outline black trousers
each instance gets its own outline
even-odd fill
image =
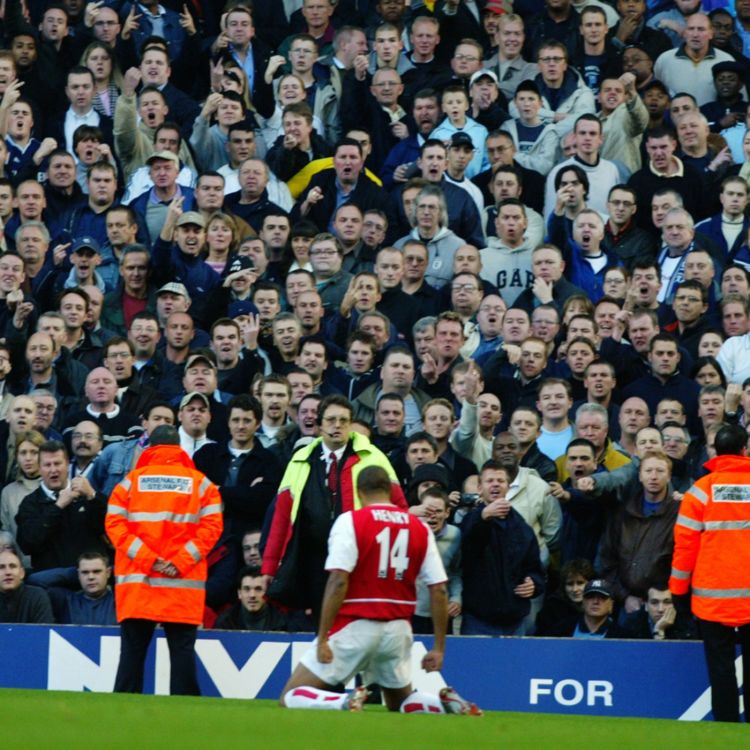
[[[145,658],[157,623],[149,620],[132,618],[121,621],[121,645],[120,660],[113,692],[143,693]],[[164,622],[163,627],[166,635],[170,656],[171,667],[170,676],[170,694],[175,695],[200,695],[197,679],[195,656],[196,625]]]
[[[744,679],[746,685],[750,683],[750,623],[736,628],[711,621],[699,620],[699,627],[704,646],[704,651],[712,692],[712,710],[714,721],[739,722],[739,694],[735,668],[736,647],[738,643],[741,648]],[[746,719],[750,708],[750,700],[746,700],[745,711]]]

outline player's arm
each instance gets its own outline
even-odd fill
[[[434,628],[434,635],[433,648],[424,655],[422,662],[422,668],[428,672],[441,670],[444,656],[448,621],[448,596],[445,582],[428,585],[430,597],[431,614]]]
[[[348,589],[349,573],[343,570],[335,569],[330,571],[324,594],[318,634],[317,651],[317,658],[320,663],[330,663],[333,659],[333,654],[328,643],[328,634],[343,603]]]

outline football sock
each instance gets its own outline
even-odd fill
[[[405,713],[421,713],[444,714],[445,712],[439,696],[419,691],[414,691],[403,701],[400,707],[400,712]]]
[[[322,690],[314,687],[302,686],[289,690],[284,697],[284,702],[287,707],[301,709],[334,710],[341,710],[344,702],[348,697],[347,693],[341,693]]]

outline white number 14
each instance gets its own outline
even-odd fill
[[[394,570],[396,580],[401,580],[409,564],[408,552],[409,536],[409,531],[406,527],[399,530],[391,547],[391,527],[385,527],[375,538],[379,545],[379,554],[378,575],[381,579],[387,577],[389,567]]]

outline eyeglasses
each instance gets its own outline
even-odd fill
[[[477,291],[478,287],[474,284],[468,283],[455,283],[450,286],[453,291]]]
[[[434,211],[438,211],[440,207],[436,205],[422,204],[418,204],[416,207],[417,210],[428,211],[432,212]]]
[[[664,444],[669,443],[686,444],[690,442],[686,439],[681,437],[673,436],[667,436],[663,436],[663,440]]]
[[[87,440],[99,440],[99,435],[95,433],[88,433],[72,432],[72,438],[76,440],[84,439]]]
[[[562,56],[548,56],[544,57],[539,57],[537,61],[545,64],[552,63],[558,64],[564,62],[565,58]]]
[[[322,420],[324,423],[334,425],[345,425],[350,423],[351,421],[350,417],[324,417]]]
[[[129,358],[132,356],[129,350],[126,352],[116,352],[107,354],[106,357],[108,359],[112,359],[116,360],[119,359],[124,360]]]
[[[610,200],[609,203],[616,207],[622,207],[629,208],[634,206],[636,204],[632,201],[622,200]]]

